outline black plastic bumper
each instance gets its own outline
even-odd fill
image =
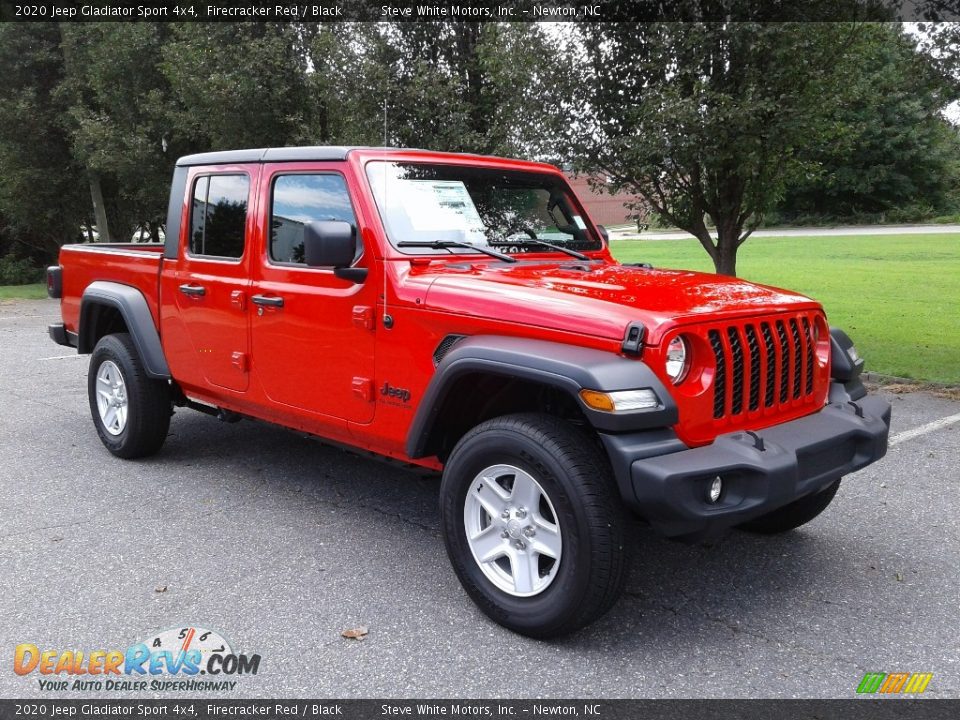
[[[665,437],[650,438],[665,453],[653,451],[643,442],[605,441],[624,495],[629,491],[628,503],[656,529],[668,536],[708,537],[733,526],[775,510],[803,496],[817,492],[838,479],[881,458],[886,453],[891,407],[883,398],[867,396],[851,404],[843,391],[840,401],[834,401],[815,414],[755,432],[756,438],[742,431],[720,436],[709,446],[689,449],[677,440]],[[717,503],[708,502],[709,486],[718,475],[723,481],[723,491]]]
[[[76,335],[67,331],[63,323],[57,323],[48,325],[48,334],[53,341],[62,346],[73,347],[77,347]]]

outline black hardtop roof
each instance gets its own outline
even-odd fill
[[[286,147],[228,150],[200,153],[180,157],[175,164],[179,167],[205,165],[279,162],[316,161],[344,161],[351,151],[358,150],[380,151],[386,153],[423,153],[433,155],[449,155],[472,158],[509,160],[513,159],[467,153],[435,152],[417,148],[406,148],[375,146],[296,146]],[[539,161],[530,164],[545,165]]]
[[[305,161],[326,161],[345,160],[347,153],[355,147],[333,146],[305,146],[303,147],[290,147],[247,149],[208,152],[184,156],[178,159],[177,166],[205,165],[260,162]]]

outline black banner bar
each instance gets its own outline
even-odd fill
[[[717,22],[758,21],[764,22],[869,20],[882,21],[937,21],[960,20],[960,0],[542,0],[472,0],[465,2],[446,0],[312,0],[268,2],[263,0],[212,0],[204,2],[169,0],[96,0],[89,2],[62,0],[13,1],[0,0],[0,20],[14,22],[101,22],[108,21],[201,22],[332,22],[343,21],[436,22],[440,21],[505,22],[571,21],[582,22],[710,21]]]
[[[319,699],[295,700],[253,700],[181,699],[159,700],[57,700],[44,698],[31,700],[0,700],[0,720],[39,720],[73,718],[80,720],[101,720],[105,718],[169,718],[195,720],[220,720],[238,718],[257,718],[264,720],[343,718],[350,720],[368,720],[372,718],[437,718],[511,720],[522,718],[577,718],[615,720],[622,718],[660,720],[718,720],[735,717],[739,720],[798,719],[890,720],[904,718],[931,720],[952,720],[960,715],[960,700],[915,699],[863,697],[849,700],[603,700],[341,700]]]

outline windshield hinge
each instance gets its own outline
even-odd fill
[[[646,329],[644,325],[639,321],[635,321],[630,323],[627,327],[621,348],[623,353],[637,356],[641,355],[643,343],[645,337]]]

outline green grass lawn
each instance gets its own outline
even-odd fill
[[[867,371],[927,381],[960,384],[960,234],[925,235],[853,236],[790,238],[752,238],[740,249],[738,256],[738,274],[745,279],[801,292],[823,303],[831,325],[846,329],[865,359]],[[646,241],[614,241],[611,251],[623,262],[649,262],[659,267],[713,271],[712,263],[697,240]]]
[[[39,299],[47,297],[46,285],[42,283],[19,285],[0,285],[0,299]]]

